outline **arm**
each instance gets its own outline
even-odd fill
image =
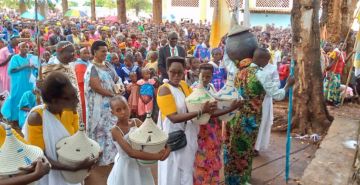
[[[278,83],[271,80],[269,75],[266,73],[262,73],[260,74],[259,72],[255,74],[257,78],[260,82],[266,92],[266,94],[270,96],[274,99],[278,101],[282,100],[285,98],[285,94],[289,87],[289,86],[286,85],[283,89],[279,89]]]
[[[21,110],[28,112],[31,110],[30,108],[26,107],[21,107]]]
[[[9,64],[11,57],[12,59],[13,54],[11,55],[9,55],[7,59],[2,63],[0,63],[0,67],[7,65],[8,62]]]
[[[192,119],[198,116],[198,112],[190,112],[179,114],[176,111],[176,106],[169,108],[169,104],[168,101],[174,101],[173,99],[171,100],[165,100],[164,98],[165,103],[162,103],[160,99],[165,96],[170,97],[171,95],[171,93],[167,86],[161,86],[159,90],[158,98],[159,109],[162,110],[162,113],[166,113],[165,114],[170,121],[175,124],[176,123],[181,123]],[[203,113],[211,113],[215,110],[217,109],[216,104],[217,103],[211,103],[207,102],[204,106],[202,112]],[[175,105],[175,101],[171,104]],[[163,111],[167,109],[167,113]]]
[[[128,155],[129,157],[137,159],[146,160],[163,160],[163,156],[164,158],[166,154],[170,152],[169,149],[164,149],[157,153],[151,153],[145,152],[138,150],[134,150],[126,140],[125,141],[120,130],[115,127],[111,129],[111,133],[113,138]]]
[[[161,48],[159,52],[158,68],[159,71],[163,78],[166,77],[167,77],[166,68],[165,53],[165,52],[164,48]]]
[[[18,185],[29,184],[38,180],[48,173],[50,169],[50,167],[49,163],[44,160],[40,159],[33,163],[31,168],[33,168],[31,172],[27,174],[22,175],[18,175],[10,178],[4,179],[0,179],[0,185]]]
[[[225,114],[229,113],[237,109],[243,105],[242,100],[234,100],[230,107],[226,109],[218,109],[215,111],[214,112],[212,115],[212,117],[216,117],[221,116]]]
[[[29,68],[33,68],[34,66],[30,64],[26,64],[26,65],[21,66],[11,69],[10,73],[11,72],[12,73],[16,73],[24,69]]]
[[[101,94],[101,95],[110,97],[114,96],[114,93],[108,90],[104,89],[101,85],[101,81],[98,76],[98,74],[94,66],[91,70],[90,78],[90,82],[89,84],[92,90],[96,92],[97,93]]]

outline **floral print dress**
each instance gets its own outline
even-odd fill
[[[240,94],[245,100],[243,107],[239,109],[239,110],[235,117],[227,124],[224,151],[224,157],[225,185],[242,185],[247,183],[251,180],[251,175],[253,155],[253,151],[262,114],[261,112],[262,108],[262,104],[265,94],[265,92],[260,82],[256,77],[257,70],[259,70],[259,67],[250,66],[249,62],[240,65],[240,69],[235,80],[235,85],[238,89]]]
[[[114,69],[109,67],[111,65],[107,65],[106,69],[98,67],[90,63],[85,74],[84,82],[85,86],[86,114],[87,125],[86,129],[88,137],[98,142],[101,148],[103,153],[99,161],[100,166],[108,165],[114,162],[114,159],[117,153],[118,152],[114,143],[112,137],[110,130],[114,125],[113,124],[114,118],[111,112],[110,107],[110,97],[104,96],[98,93],[91,89],[90,84],[90,77],[96,77],[100,79],[102,88],[107,90],[113,92],[113,86],[116,82],[121,84],[121,80],[116,76]]]
[[[217,118],[211,118],[208,123],[204,125],[200,125],[200,130],[198,136],[198,148],[195,159],[194,174],[194,185],[216,185],[220,184],[220,171],[222,167],[221,156],[222,132],[221,121]],[[210,83],[206,89],[211,94],[215,94],[215,87]],[[199,84],[194,84],[195,88]]]

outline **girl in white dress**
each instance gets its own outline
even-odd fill
[[[129,134],[134,131],[136,127],[141,125],[141,121],[137,119],[130,119],[130,110],[127,102],[125,98],[121,96],[115,96],[110,101],[111,111],[113,115],[117,117],[116,125],[111,129],[111,133],[116,146],[118,151],[118,153],[115,158],[113,168],[108,178],[107,183],[109,185],[155,185],[154,180],[152,176],[150,168],[141,166],[137,163],[136,159],[147,160],[165,160],[170,153],[170,149],[166,148],[158,153],[149,153],[133,149],[132,148],[129,143]]]

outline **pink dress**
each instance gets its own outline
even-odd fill
[[[0,66],[0,93],[4,92],[5,91],[9,91],[10,85],[10,79],[8,75],[8,64],[10,63],[8,63],[4,66]],[[3,47],[5,48],[0,49],[0,63],[2,63],[9,57],[11,53],[9,51],[8,47]]]
[[[137,83],[140,87],[139,93],[140,93],[138,104],[138,115],[141,116],[147,114],[145,113],[150,113],[152,112],[154,99],[155,93],[154,84],[157,82],[153,79],[150,79],[146,81],[142,79],[140,80],[138,80]]]
[[[128,99],[128,103],[131,111],[131,113],[138,115],[138,111],[137,113],[138,108],[139,92],[139,87],[136,83],[132,83],[128,85],[128,88],[130,88],[130,95]]]

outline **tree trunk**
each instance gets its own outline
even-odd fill
[[[119,23],[126,23],[126,1],[124,0],[117,0],[117,8],[118,16],[117,16],[119,21],[121,22]]]
[[[323,92],[322,74],[319,60],[320,58],[320,32],[318,14],[320,5],[318,0],[306,0],[302,1],[293,1],[292,17],[293,47],[293,56],[296,61],[295,75],[297,82],[294,88],[294,103],[293,107],[294,109],[292,122],[293,124],[293,128],[299,129],[300,133],[305,134],[310,134],[314,133],[321,134],[325,133],[330,125],[333,118],[328,113],[325,103]]]
[[[65,14],[68,10],[68,0],[62,0],[62,5],[63,15],[65,15]]]
[[[27,8],[25,2],[25,0],[20,0],[19,3],[19,9],[21,15],[23,13],[26,12]]]
[[[162,21],[162,0],[153,0],[153,20],[155,24],[160,24]]]
[[[137,17],[138,17],[140,10],[140,8],[138,4],[135,8],[135,12]]]
[[[95,0],[91,0],[91,20],[94,21],[96,20],[96,1]]]

